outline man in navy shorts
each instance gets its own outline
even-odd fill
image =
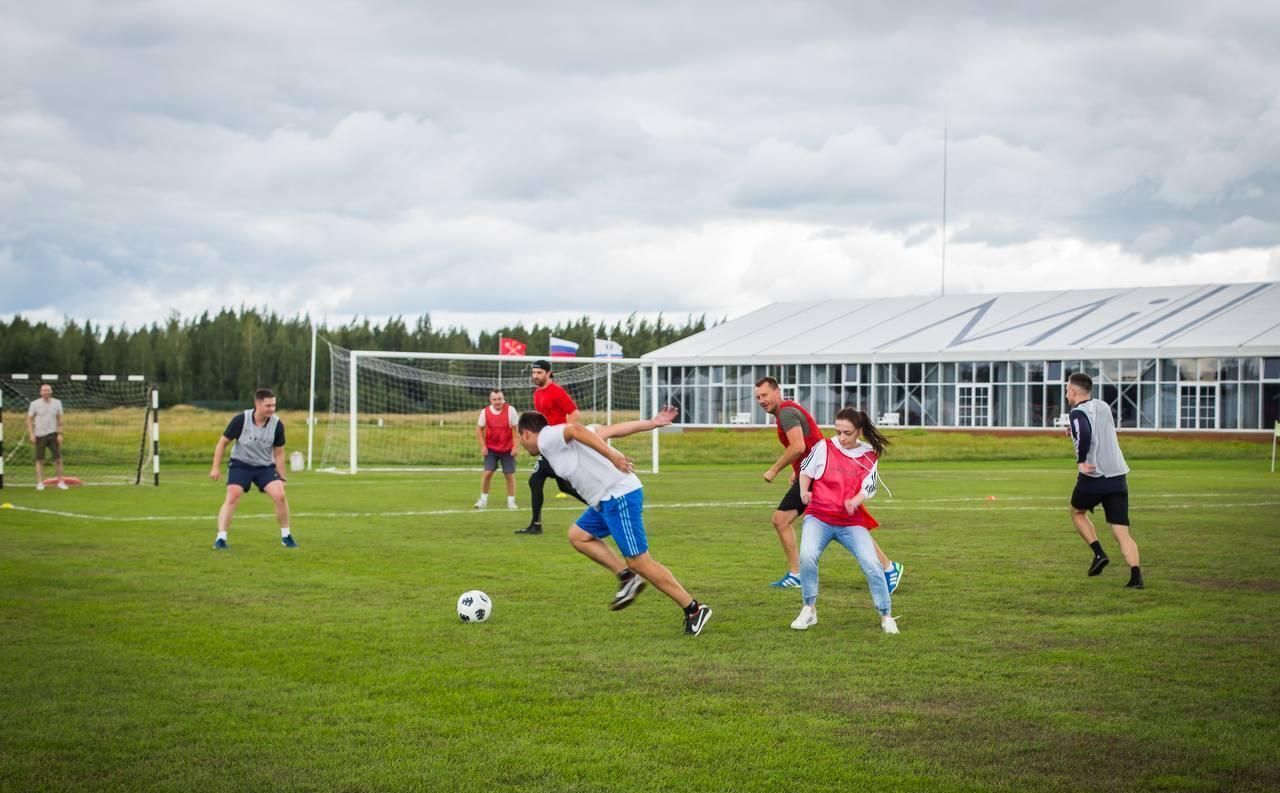
[[[227,446],[234,443],[229,464],[226,497],[218,515],[218,532],[213,548],[219,551],[227,548],[227,533],[241,497],[255,485],[273,500],[280,528],[282,545],[287,548],[297,547],[289,527],[289,508],[285,492],[285,432],[283,422],[275,415],[276,399],[271,389],[261,388],[254,393],[254,408],[237,415],[231,420],[215,447],[212,466],[209,475],[215,482],[220,478],[222,458]]]

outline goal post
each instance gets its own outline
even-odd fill
[[[28,410],[46,384],[52,387],[52,397],[62,402],[64,437],[62,448],[64,475],[87,484],[141,484],[145,472],[156,486],[159,482],[159,391],[145,376],[29,374],[0,374],[0,486],[35,486],[35,450],[26,428]],[[56,465],[46,453],[44,475],[47,480],[56,476]]]
[[[490,390],[498,388],[518,413],[532,409],[533,386],[530,380],[531,364],[543,357],[349,350],[325,340],[330,356],[330,410],[317,469],[350,474],[377,470],[448,469],[476,469],[482,462],[477,427],[481,412],[489,403]],[[556,358],[552,360],[554,380],[567,390],[578,406],[583,424],[608,424],[640,418],[654,413],[653,363],[627,358]],[[638,470],[657,470],[658,448],[656,432],[651,440],[642,434],[611,441],[636,462]]]

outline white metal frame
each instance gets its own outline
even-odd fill
[[[349,474],[359,473],[358,414],[358,368],[360,359],[483,361],[529,363],[540,360],[568,363],[604,365],[606,369],[606,423],[612,422],[613,364],[637,365],[642,371],[647,370],[650,378],[649,410],[655,413],[659,392],[657,380],[658,364],[647,360],[615,357],[588,358],[584,357],[559,358],[537,355],[512,356],[508,355],[432,353],[389,351],[349,350],[349,357],[349,418]],[[652,434],[652,473],[659,471],[659,435],[656,430]],[[311,398],[314,405],[315,389],[313,373]],[[312,465],[309,454],[308,469]]]
[[[1221,420],[1221,391],[1220,384],[1216,382],[1188,381],[1178,381],[1176,393],[1177,398],[1176,409],[1177,429],[1206,430],[1218,430]],[[1204,392],[1211,389],[1213,394],[1213,421],[1210,427],[1201,426],[1203,416],[1201,402]],[[1195,421],[1192,426],[1188,426],[1183,422],[1184,394],[1184,389],[1194,389],[1195,399],[1191,405]]]

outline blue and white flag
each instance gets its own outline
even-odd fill
[[[555,358],[563,358],[576,357],[579,345],[577,343],[552,336],[550,339],[550,357]]]
[[[623,357],[623,349],[620,343],[609,340],[595,339],[595,350],[594,357],[599,358],[619,358]]]

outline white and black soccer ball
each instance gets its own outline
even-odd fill
[[[488,595],[478,590],[469,590],[460,596],[457,603],[457,612],[462,622],[466,623],[481,622],[485,621],[491,616],[493,605]]]

